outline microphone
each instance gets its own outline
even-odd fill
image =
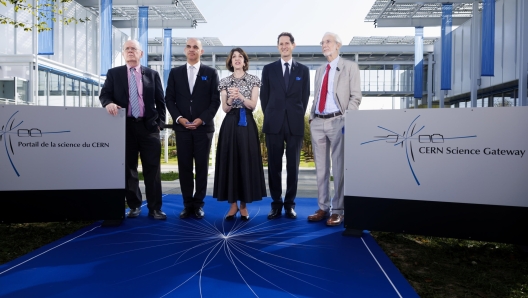
[[[336,67],[336,71],[340,71],[339,67]]]
[[[141,69],[141,74],[144,75],[145,73],[144,69],[142,67]]]

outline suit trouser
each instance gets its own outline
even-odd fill
[[[178,163],[180,185],[185,208],[198,208],[204,206],[204,199],[206,195],[207,188],[209,157],[213,134],[213,132],[205,132],[193,130],[188,131],[176,131],[176,139]],[[193,176],[193,160],[196,173],[195,180]],[[194,188],[194,182],[196,182],[196,191]]]
[[[318,204],[320,209],[335,214],[344,214],[344,138],[343,130],[344,124],[344,116],[337,116],[330,119],[314,118],[310,125],[312,145],[316,169],[316,175],[318,191]],[[330,167],[332,167],[332,171],[334,182],[334,197],[330,199],[329,187],[330,179]]]
[[[130,208],[139,208],[142,204],[142,195],[139,187],[138,172],[138,152],[141,159],[144,177],[145,190],[147,201],[147,206],[149,210],[161,210],[162,204],[162,192],[160,168],[161,145],[159,132],[151,132],[146,129],[143,121],[135,122],[127,118],[126,125],[126,172],[125,176],[126,182],[126,197],[127,203]]]
[[[300,158],[300,154],[302,146],[303,136],[292,135],[289,128],[286,116],[283,121],[283,125],[278,134],[266,133],[266,144],[268,152],[268,180],[271,197],[273,201],[270,206],[275,209],[290,208],[294,208],[295,204],[294,200],[296,196],[298,184],[298,178]],[[284,145],[286,142],[286,158],[287,184],[284,202],[282,200],[282,160],[284,152]]]

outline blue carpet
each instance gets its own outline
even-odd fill
[[[146,206],[138,218],[125,220],[120,227],[102,228],[98,223],[8,263],[0,266],[0,297],[259,297],[419,297],[368,233],[364,233],[362,238],[343,237],[343,227],[327,227],[324,222],[308,223],[306,217],[317,209],[316,199],[296,199],[298,220],[284,218],[268,221],[266,217],[270,204],[270,198],[248,205],[251,219],[247,222],[236,221],[226,222],[222,220],[229,207],[227,203],[207,197],[205,207],[206,217],[202,220],[191,219],[179,220],[178,215],[182,208],[181,195],[165,195],[163,209],[169,217],[165,222],[148,218]]]

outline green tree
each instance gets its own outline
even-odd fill
[[[65,17],[63,15],[64,11],[61,7],[61,4],[73,2],[73,0],[50,0],[43,4],[40,4],[38,0],[36,1],[36,5],[30,4],[34,1],[28,4],[28,0],[0,0],[0,4],[14,9],[15,13],[25,12],[36,18],[36,22],[34,24],[31,19],[24,21],[19,21],[3,15],[0,15],[0,24],[7,24],[12,25],[16,28],[21,28],[25,31],[31,31],[35,29],[39,32],[52,30],[47,25],[48,20],[54,21],[58,20],[45,12],[50,11],[55,15],[62,15],[63,17],[59,20],[66,25],[73,23],[77,24],[79,22],[83,23],[91,20],[87,17],[85,18]]]
[[[313,155],[311,139],[311,135],[309,118],[309,114],[307,113],[304,118],[304,128],[303,145],[302,150],[304,154],[305,161],[313,159]]]
[[[257,126],[257,128],[260,144],[263,162],[267,163],[267,149],[265,141],[265,135],[262,130],[263,126],[263,122],[264,118],[262,109],[259,109],[252,113]]]

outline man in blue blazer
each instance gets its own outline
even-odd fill
[[[125,179],[126,193],[126,200],[130,210],[128,214],[129,219],[136,217],[141,213],[142,195],[139,187],[138,172],[138,152],[141,159],[147,200],[147,206],[149,210],[148,216],[157,219],[166,219],[166,215],[161,211],[162,201],[162,191],[160,173],[160,157],[161,153],[160,132],[165,121],[166,109],[162,86],[159,73],[145,66],[140,65],[140,60],[143,55],[140,43],[135,40],[128,40],[123,46],[123,56],[125,57],[126,65],[113,68],[108,70],[106,80],[101,90],[99,98],[102,105],[111,115],[116,116],[119,109],[126,108],[126,167]]]
[[[184,51],[187,58],[187,64],[172,69],[169,75],[166,92],[167,108],[173,119],[173,129],[175,130],[180,184],[185,209],[180,213],[180,218],[186,218],[191,215],[200,220],[205,215],[203,209],[207,186],[209,159],[210,150],[214,131],[214,117],[220,105],[220,93],[218,89],[219,79],[216,70],[201,63],[200,58],[203,53],[202,43],[199,39],[189,38]],[[193,160],[196,173],[195,180],[193,176]],[[196,190],[194,191],[194,182],[196,182]]]
[[[281,55],[281,59],[265,66],[262,72],[262,86],[260,92],[260,98],[264,116],[263,131],[266,135],[266,143],[268,154],[268,178],[270,193],[272,198],[271,209],[268,215],[268,219],[274,219],[280,217],[284,207],[286,218],[297,218],[294,201],[297,191],[300,156],[304,133],[304,118],[310,94],[310,83],[309,68],[292,59],[292,52],[295,47],[294,38],[291,33],[283,32],[278,37],[278,49]],[[281,182],[282,162],[285,146],[286,150],[287,187],[283,201],[282,197],[282,186]]]

